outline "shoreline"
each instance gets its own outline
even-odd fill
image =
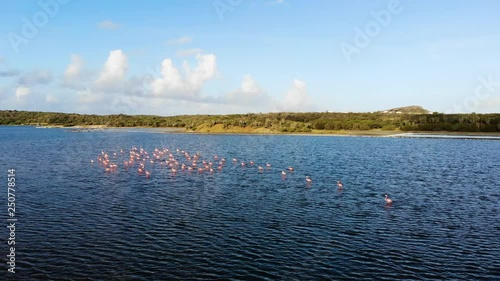
[[[385,130],[366,130],[362,131],[346,130],[335,131],[327,130],[323,131],[319,130],[314,130],[311,132],[275,132],[268,130],[262,130],[262,128],[254,128],[243,130],[229,130],[225,131],[217,130],[213,131],[209,130],[195,131],[189,131],[184,128],[172,127],[146,127],[142,126],[128,127],[116,127],[104,125],[81,125],[73,126],[51,125],[38,126],[34,125],[11,125],[14,126],[25,126],[37,128],[49,129],[54,128],[65,129],[69,131],[82,132],[86,132],[104,130],[119,130],[142,129],[154,130],[167,133],[195,134],[206,135],[267,135],[302,136],[334,136],[357,137],[380,137],[403,138],[451,138],[456,139],[471,138],[476,139],[495,138],[500,138],[500,132],[466,132],[444,131],[405,131],[395,130],[391,131]]]

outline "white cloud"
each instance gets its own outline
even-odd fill
[[[54,95],[50,94],[49,93],[46,97],[45,101],[48,103],[53,103],[58,102],[58,98]]]
[[[186,49],[178,50],[176,53],[177,56],[182,57],[186,57],[200,54],[202,51],[202,49],[198,48],[193,48],[191,49]]]
[[[223,97],[219,102],[228,104],[243,105],[247,106],[260,105],[266,107],[270,106],[273,102],[271,98],[265,94],[261,88],[255,81],[250,74],[244,75],[244,77],[241,85],[239,89]]]
[[[91,71],[85,70],[85,60],[77,54],[72,55],[62,77],[61,86],[73,89],[73,99],[76,110],[81,112],[96,113],[158,114],[162,115],[208,113],[213,114],[255,112],[284,111],[304,111],[314,108],[311,99],[307,92],[306,83],[300,80],[294,80],[288,92],[280,99],[265,92],[250,74],[244,76],[239,87],[232,91],[216,96],[206,95],[203,90],[208,82],[218,77],[217,66],[217,58],[215,54],[202,54],[202,49],[182,49],[177,51],[177,56],[186,56],[195,55],[194,63],[186,61],[176,66],[170,58],[164,59],[158,69],[149,71],[149,75],[127,77],[129,65],[127,55],[120,49],[110,52],[100,71]],[[58,92],[42,95],[35,95],[34,85],[41,84],[48,84],[53,80],[50,71],[37,70],[19,76],[14,97],[9,89],[10,99],[16,99],[19,104],[29,103],[35,107],[42,104],[47,108],[56,107],[60,105],[68,106]],[[166,104],[170,110],[165,112]]]
[[[98,28],[102,29],[111,30],[115,30],[119,28],[120,28],[120,26],[119,24],[114,22],[110,20],[106,20],[101,22],[100,22],[97,24]]]
[[[154,96],[167,98],[192,100],[196,98],[203,84],[207,81],[214,78],[216,74],[216,56],[213,54],[208,54],[206,55],[197,55],[196,58],[198,63],[195,69],[191,71],[189,64],[186,62],[183,64],[185,73],[184,78],[177,68],[173,64],[172,59],[166,59],[162,62],[161,71],[162,77],[153,80],[151,84],[152,92]]]
[[[181,37],[168,40],[166,43],[168,45],[177,45],[186,44],[192,42],[192,38],[190,37],[185,36]]]
[[[71,62],[67,67],[64,73],[64,76],[62,85],[65,87],[73,88],[78,89],[82,87],[80,84],[81,84],[83,76],[83,68],[85,63],[83,59],[78,55],[72,55],[71,58]]]
[[[66,69],[64,74],[66,78],[70,79],[77,78],[81,75],[84,64],[84,60],[78,55],[72,55],[71,58],[71,62]]]
[[[52,76],[50,72],[45,70],[36,70],[31,72],[30,72],[23,75],[19,78],[18,84],[26,86],[32,86],[38,84],[45,84],[43,85],[49,84],[52,80]]]
[[[90,91],[90,89],[85,89],[87,90],[77,91],[77,93],[76,91],[78,104],[83,104],[83,105],[96,103],[102,100],[102,95],[97,94]]]
[[[10,77],[17,76],[21,73],[18,70],[14,69],[8,69],[10,70],[6,70],[4,71],[0,70],[0,77]]]
[[[280,104],[280,110],[287,111],[293,111],[291,112],[300,111],[307,111],[312,109],[313,105],[310,97],[307,92],[306,83],[303,81],[296,79],[292,83],[291,87]]]
[[[257,84],[251,76],[252,75],[248,74],[244,77],[241,87],[241,91],[246,94],[251,95],[257,95],[261,94],[262,91],[258,84]]]
[[[19,87],[17,87],[16,90],[15,95],[18,100],[27,97],[30,93],[30,88],[21,86]]]
[[[123,80],[128,69],[128,63],[127,56],[120,50],[111,51],[105,64],[96,82],[97,87],[101,88],[113,88],[117,86]]]
[[[183,81],[179,72],[175,67],[171,59],[165,59],[162,63],[161,70],[162,78],[155,79],[152,83],[153,93],[156,95],[161,95],[162,93],[166,93],[170,91],[186,91],[182,88],[185,86],[185,82]]]
[[[206,99],[207,102],[222,104],[229,106],[234,110],[239,110],[239,112],[259,112],[282,111],[289,111],[293,112],[302,111],[314,111],[316,108],[307,92],[306,83],[300,80],[294,80],[290,88],[286,93],[283,98],[279,99],[274,98],[266,93],[255,81],[248,73],[243,79],[243,81],[239,89],[222,97],[211,99]]]
[[[201,114],[229,114],[248,113],[250,108],[248,106],[229,104],[224,104],[212,102],[206,102],[198,100],[194,101],[169,99],[150,97],[122,97],[118,104],[116,98],[114,102],[110,100],[111,110],[115,113],[137,114],[168,115]],[[109,113],[110,108],[108,105],[106,110],[103,107],[103,112]]]
[[[216,56],[213,54],[208,54],[206,55],[197,55],[196,58],[198,62],[198,66],[192,72],[185,68],[186,72],[187,80],[190,84],[198,88],[206,81],[211,79],[215,77],[216,73]],[[189,67],[188,63],[184,65]]]

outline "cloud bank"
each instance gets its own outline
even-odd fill
[[[187,61],[180,62],[177,66],[172,58],[164,58],[154,72],[149,69],[143,70],[144,76],[129,76],[129,62],[127,54],[120,48],[109,52],[107,58],[99,69],[86,69],[86,60],[78,54],[71,55],[69,61],[62,74],[54,78],[51,72],[44,70],[35,70],[24,73],[14,70],[0,72],[0,76],[17,78],[14,94],[10,93],[11,97],[21,103],[34,99],[49,108],[52,104],[58,108],[67,108],[64,106],[75,106],[70,111],[107,114],[119,113],[132,114],[152,114],[167,115],[204,113],[215,114],[288,111],[305,111],[315,107],[307,90],[306,83],[298,79],[293,80],[289,90],[281,95],[270,95],[255,79],[251,74],[243,75],[239,86],[235,86],[232,90],[223,91],[217,95],[206,93],[207,84],[213,81],[220,81],[222,76],[218,72],[217,56],[212,53],[204,54],[201,49],[187,49],[177,51],[176,57],[192,57]],[[44,92],[55,79],[59,79],[59,83],[51,84],[59,90],[49,92],[44,95],[33,94],[33,88],[44,87]],[[170,42],[177,44],[191,42],[191,37],[181,37]],[[3,91],[4,95],[9,95],[8,91]],[[35,102],[34,106],[41,106]]]

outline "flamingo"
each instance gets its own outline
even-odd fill
[[[284,171],[282,171],[281,174],[282,176],[286,176],[286,172]]]
[[[385,200],[387,204],[389,204],[393,202],[393,200],[389,198],[387,194],[385,194]]]
[[[343,185],[341,181],[339,180],[338,179],[337,184],[339,188],[339,189],[343,188]]]
[[[308,183],[312,183],[312,179],[308,176],[306,176],[306,182]]]

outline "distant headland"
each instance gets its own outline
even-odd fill
[[[392,134],[400,132],[472,132],[495,133],[500,132],[500,114],[454,114],[432,113],[419,106],[409,106],[368,113],[309,112],[305,113],[297,112],[259,113],[221,115],[191,115],[169,116],[139,115],[126,115],[122,114],[104,115],[65,113],[6,110],[0,111],[0,125],[26,125],[44,127],[104,128],[117,127],[174,128],[184,132],[215,133],[232,133],[285,134],[293,133],[302,134],[353,134],[376,135]]]
[[[431,112],[427,110],[420,106],[407,106],[403,107],[396,108],[380,111],[377,112],[379,113],[387,113],[406,114],[430,114]]]

